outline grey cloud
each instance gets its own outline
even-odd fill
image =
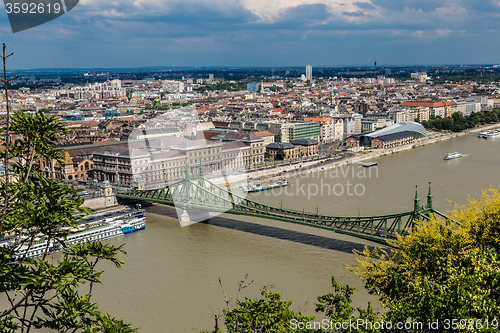
[[[355,2],[354,5],[355,5],[361,9],[372,9],[376,8],[376,7],[369,3],[365,2]]]
[[[288,9],[283,16],[285,21],[305,22],[318,21],[324,20],[330,17],[331,15],[328,11],[328,7],[324,4],[307,4],[303,5],[299,5],[295,7]]]
[[[433,11],[437,8],[445,6],[448,1],[446,0],[401,0],[397,1],[391,0],[372,0],[373,5],[392,10],[401,11],[407,8],[415,9],[419,9],[425,12]]]
[[[358,11],[354,12],[342,12],[342,15],[346,16],[359,17],[364,16],[364,13],[361,11]]]

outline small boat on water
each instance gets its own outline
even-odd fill
[[[374,166],[378,164],[377,162],[370,162],[366,163],[363,163],[362,166],[365,167],[370,167]]]
[[[495,138],[500,137],[500,130],[491,130],[483,132],[482,132],[477,135],[479,136],[477,137],[486,139],[491,138]]]
[[[460,153],[456,152],[452,153],[448,153],[444,158],[444,160],[449,160],[459,158],[464,156]]]
[[[257,192],[265,190],[268,190],[280,187],[287,186],[291,184],[291,182],[286,180],[281,180],[283,181],[278,181],[272,184],[267,185],[267,184],[262,185],[259,183],[252,185],[243,187],[243,192],[247,193],[252,192]]]

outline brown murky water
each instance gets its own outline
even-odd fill
[[[124,259],[126,263],[121,271],[105,265],[104,284],[95,288],[95,296],[102,309],[133,323],[145,332],[199,332],[213,327],[213,314],[222,312],[225,306],[224,299],[218,279],[222,280],[228,297],[235,298],[238,283],[247,273],[254,282],[241,296],[258,297],[261,286],[273,284],[277,290],[284,290],[283,298],[293,301],[293,309],[305,306],[306,314],[314,314],[315,297],[331,292],[330,281],[332,274],[338,282],[358,288],[354,296],[355,306],[365,306],[367,301],[377,301],[363,289],[363,283],[345,267],[356,262],[351,250],[362,247],[369,242],[318,229],[282,222],[229,215],[224,215],[214,218],[207,224],[201,223],[181,228],[173,208],[157,205],[147,209],[147,230],[110,240],[117,244],[124,243],[128,254]],[[466,204],[468,195],[477,198],[483,189],[500,187],[500,140],[481,140],[471,135],[374,159],[379,165],[369,169],[354,165],[336,171],[330,170],[306,177],[290,179],[294,184],[281,191],[270,191],[248,196],[255,200],[298,210],[304,210],[334,215],[366,215],[385,214],[412,210],[415,185],[419,185],[420,202],[424,204],[428,181],[432,182],[434,207],[444,212],[454,207],[447,199],[459,204]],[[465,157],[456,160],[444,161],[446,153],[460,151]]]

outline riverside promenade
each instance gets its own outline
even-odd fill
[[[249,180],[254,181],[265,179],[269,183],[279,179],[300,176],[312,172],[317,172],[364,161],[374,158],[382,156],[439,142],[455,138],[466,135],[476,135],[483,131],[499,128],[500,124],[497,123],[478,127],[461,132],[441,133],[435,132],[423,138],[418,139],[410,144],[404,145],[389,149],[376,149],[364,152],[353,153],[353,156],[338,158],[327,158],[304,162],[296,162],[260,170],[250,171],[246,174]]]

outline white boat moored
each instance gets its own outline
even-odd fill
[[[456,152],[453,153],[450,153],[445,156],[444,159],[445,160],[449,160],[459,158],[464,156],[460,153]]]

